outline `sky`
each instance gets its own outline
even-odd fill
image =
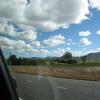
[[[66,51],[71,52],[73,56],[80,56],[96,52],[100,52],[100,0],[0,0],[0,45],[2,48],[6,57],[7,57],[11,54],[15,54],[18,57],[49,57],[47,56],[54,57],[61,57]]]

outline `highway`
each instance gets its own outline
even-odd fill
[[[17,74],[15,75],[18,86],[17,88],[18,94],[22,99],[20,100],[100,100],[100,82],[91,81],[75,80],[69,79],[57,78],[45,77],[41,76],[37,76],[22,74]]]

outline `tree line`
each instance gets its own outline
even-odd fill
[[[64,52],[64,55],[54,60],[53,58],[53,60],[49,60],[45,58],[44,59],[40,58],[42,59],[36,59],[26,58],[22,57],[24,58],[21,57],[17,58],[16,55],[10,55],[7,60],[7,63],[10,65],[50,65],[51,64],[52,65],[56,63],[60,63],[73,64],[77,64],[78,61],[77,60],[73,58],[72,54],[70,52],[66,52],[65,54]],[[85,64],[87,57],[85,56],[81,56],[81,60],[83,63],[84,64]]]
[[[13,55],[9,56],[9,58],[7,60],[8,65],[37,65],[42,64],[40,65],[45,65],[46,61],[45,59],[36,59],[26,58],[22,57],[24,58],[21,57],[17,58],[16,55]]]

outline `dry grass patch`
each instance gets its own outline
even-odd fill
[[[16,73],[22,73],[27,74],[38,75],[49,76],[63,78],[69,79],[73,79],[88,80],[94,80],[99,81],[100,79],[100,68],[98,67],[92,68],[94,67],[90,68],[91,67],[87,68],[86,67],[84,68],[78,68],[80,67],[76,68],[75,67],[73,68],[69,68],[65,67],[67,68],[61,68],[63,67],[59,68],[51,69],[47,67],[41,67],[27,66],[14,66],[13,68],[13,72]]]

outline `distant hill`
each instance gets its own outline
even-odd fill
[[[87,56],[87,60],[91,61],[95,61],[99,60],[100,62],[100,52],[96,53],[91,53],[87,55],[85,56]]]
[[[31,57],[33,58],[29,58],[33,60],[34,59],[38,60],[36,59],[43,59],[40,57]]]
[[[90,61],[100,61],[100,52],[96,53],[90,53],[85,56],[87,56],[87,60]],[[62,57],[48,57],[44,58],[38,57],[33,57],[29,59],[37,59],[35,60],[41,59],[52,60],[56,60],[57,59],[62,60]],[[73,57],[73,59],[80,61],[81,59],[81,57]],[[64,59],[63,58],[63,60],[64,60]]]
[[[86,55],[87,57],[87,61],[100,61],[100,52],[96,53],[90,53]],[[73,57],[73,59],[75,59],[79,61],[82,59],[79,57]]]
[[[53,60],[60,59],[60,57],[46,57],[47,60]]]

